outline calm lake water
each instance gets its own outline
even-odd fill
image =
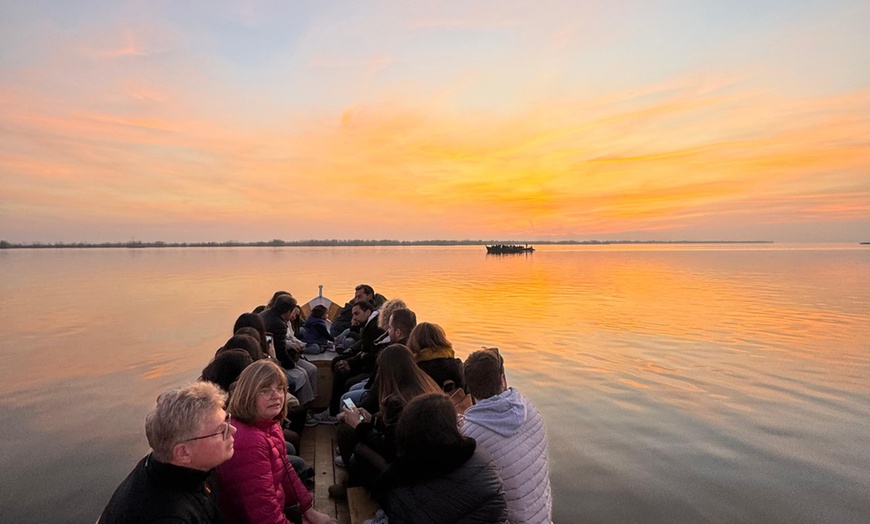
[[[869,522],[870,513],[870,245],[764,245],[624,246],[544,246],[532,255],[487,256],[482,246],[452,247],[0,250],[0,417],[0,520],[4,523],[93,523],[116,486],[147,451],[142,419],[159,392],[194,380],[218,346],[228,338],[234,319],[284,288],[306,302],[323,283],[325,296],[344,303],[357,283],[369,283],[389,298],[403,298],[421,319],[443,325],[461,358],[483,345],[500,347],[506,358],[508,381],[535,400],[548,425],[556,522]]]

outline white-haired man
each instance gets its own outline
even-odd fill
[[[186,387],[166,391],[159,396],[155,407],[145,418],[146,437],[153,452],[141,460],[116,490],[99,519],[100,524],[169,522],[186,523],[216,523],[222,521],[211,477],[212,469],[232,457],[235,428],[230,423],[230,416],[222,409],[227,397],[220,389],[208,382],[199,382]]]

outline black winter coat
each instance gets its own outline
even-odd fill
[[[462,446],[440,450],[433,450],[427,457],[413,458],[405,456],[397,458],[380,478],[375,493],[384,509],[391,524],[498,524],[507,522],[507,510],[503,485],[496,466],[484,449],[476,449],[475,440],[468,438]]]
[[[207,524],[223,522],[217,502],[214,483],[209,472],[199,471],[160,462],[149,455],[141,460],[116,490],[99,519],[100,524],[141,524],[152,523]]]
[[[265,331],[272,333],[276,356],[281,366],[287,369],[294,369],[297,358],[296,351],[292,348],[288,348],[286,344],[286,339],[288,327],[286,322],[282,319],[280,315],[272,309],[268,309],[258,314],[263,322]]]
[[[419,368],[423,370],[428,375],[443,389],[445,389],[445,383],[452,380],[456,388],[464,388],[464,376],[461,359],[455,358],[437,358],[432,360],[420,361],[417,363]]]

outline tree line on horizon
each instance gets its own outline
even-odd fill
[[[713,243],[773,243],[773,241],[761,240],[730,241],[726,240],[678,240],[674,241],[658,240],[580,240],[518,241],[486,240],[420,240],[406,241],[382,239],[378,240],[365,240],[361,239],[345,240],[336,239],[288,241],[275,239],[268,241],[246,242],[236,241],[214,242],[171,242],[157,241],[149,242],[133,240],[125,242],[104,242],[96,243],[82,242],[68,243],[64,242],[46,243],[39,242],[25,243],[16,243],[0,240],[0,249],[41,248],[166,248],[189,247],[323,247],[386,246],[442,246],[465,245],[510,244],[569,245],[646,244],[690,244]]]

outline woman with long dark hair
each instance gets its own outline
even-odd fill
[[[478,449],[474,440],[463,436],[457,428],[457,419],[453,404],[447,396],[441,393],[417,396],[404,409],[396,427],[397,458],[379,479],[375,493],[391,524],[469,524],[473,523],[490,524],[507,522],[507,510],[502,482],[495,464],[486,452]]]
[[[348,467],[350,477],[347,484],[337,484],[329,488],[329,495],[340,500],[345,496],[347,485],[362,485],[371,489],[376,479],[395,458],[394,429],[402,410],[415,397],[429,393],[442,393],[434,381],[417,366],[409,349],[402,344],[392,344],[383,349],[378,357],[379,375],[376,388],[370,392],[379,398],[377,417],[364,408],[356,407],[352,408],[344,407],[339,417],[345,423],[337,427],[337,440],[342,463]]]

